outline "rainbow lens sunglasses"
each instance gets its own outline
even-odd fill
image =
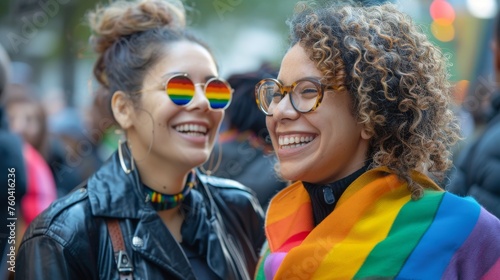
[[[232,97],[233,90],[227,81],[217,78],[212,78],[204,83],[194,83],[186,73],[178,73],[170,77],[165,84],[165,91],[173,103],[179,106],[187,106],[192,101],[195,94],[195,87],[198,85],[203,85],[205,95],[209,102],[211,109],[218,110],[226,109],[229,105]]]

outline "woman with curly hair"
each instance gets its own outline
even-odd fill
[[[50,208],[35,219],[24,235],[17,259],[16,278],[23,279],[248,279],[253,277],[261,245],[264,241],[262,209],[252,191],[234,181],[203,175],[196,169],[209,158],[226,107],[231,100],[232,90],[228,83],[218,77],[218,69],[213,56],[206,46],[186,31],[184,10],[180,2],[161,0],[141,0],[137,1],[114,1],[108,6],[100,7],[88,15],[94,33],[93,44],[98,56],[94,69],[95,78],[112,96],[110,100],[113,115],[122,130],[125,140],[118,143],[118,149],[104,165],[76,190],[52,204]]]
[[[280,175],[293,183],[273,197],[267,212],[265,228],[268,244],[257,270],[257,279],[358,279],[362,278],[439,279],[491,279],[500,275],[500,221],[471,199],[459,197],[443,191],[430,177],[441,178],[451,164],[449,148],[457,141],[459,129],[450,109],[450,86],[448,80],[446,57],[426,39],[410,19],[390,4],[365,7],[348,3],[337,3],[327,7],[314,8],[301,3],[290,22],[291,30],[291,46],[282,61],[278,79],[264,79],[255,87],[258,106],[267,115],[266,122],[279,162]]]

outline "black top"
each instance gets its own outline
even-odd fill
[[[202,280],[219,279],[219,278],[209,267],[204,257],[200,255],[186,244],[180,243],[181,247],[185,254],[188,259],[194,273],[198,280]]]
[[[314,221],[315,226],[322,222],[333,210],[336,204],[340,197],[349,185],[368,169],[369,164],[364,166],[350,175],[334,182],[326,184],[315,184],[306,182],[302,182],[309,195],[311,199]]]

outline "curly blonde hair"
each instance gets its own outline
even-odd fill
[[[443,179],[445,171],[451,166],[451,157],[450,148],[459,138],[459,128],[455,117],[450,108],[450,87],[446,56],[430,42],[412,21],[410,17],[400,12],[392,3],[372,6],[362,6],[347,2],[337,3],[330,6],[317,8],[304,3],[298,5],[294,17],[288,22],[291,28],[291,46],[298,43],[304,47],[310,58],[324,75],[324,80],[338,91],[345,91],[351,95],[353,103],[353,113],[368,131],[372,135],[368,159],[372,161],[371,167],[386,166],[407,182],[413,198],[418,200],[423,194],[423,188],[411,179],[410,173],[413,169],[428,172],[439,179]]]

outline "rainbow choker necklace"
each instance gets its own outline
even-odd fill
[[[163,194],[155,191],[144,185],[145,191],[150,200],[153,207],[156,211],[168,210],[176,207],[183,202],[185,198],[193,187],[195,186],[196,182],[195,170],[192,170],[188,176],[184,189],[180,193],[171,195],[167,194]]]

